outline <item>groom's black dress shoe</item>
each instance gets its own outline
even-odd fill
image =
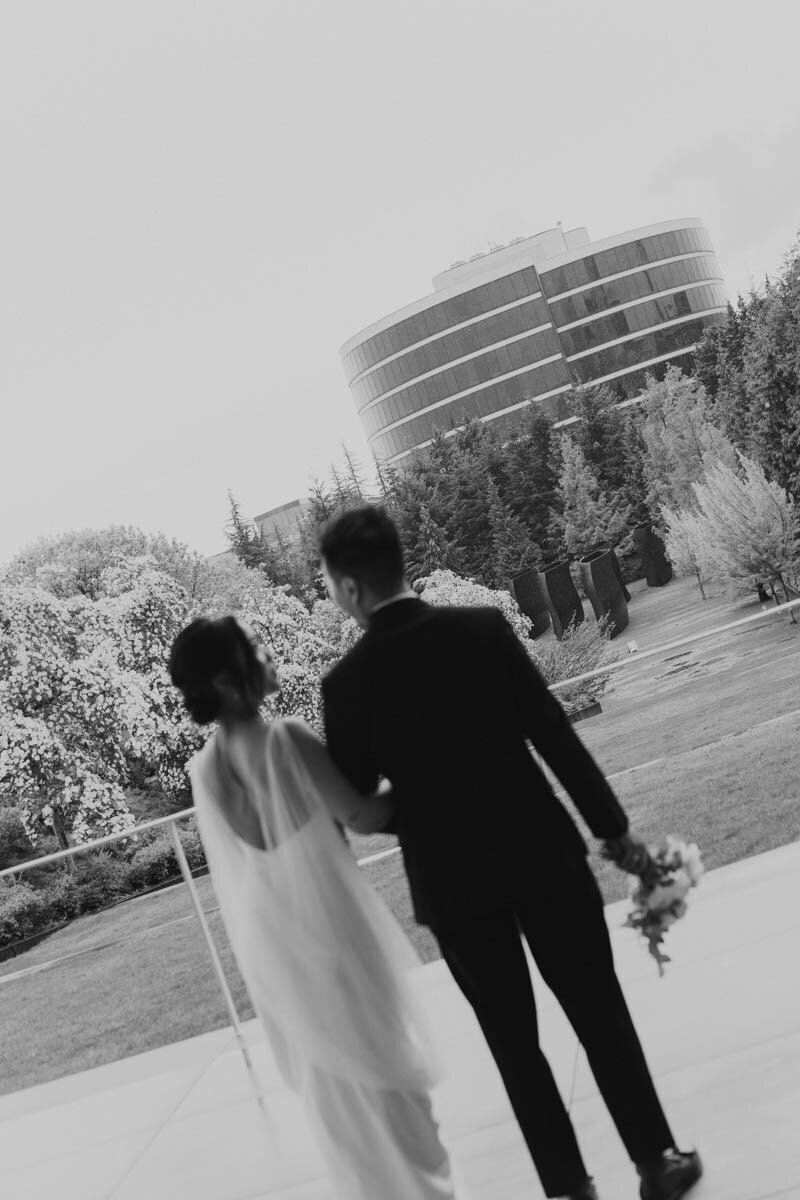
[[[640,1188],[640,1200],[680,1200],[702,1175],[702,1164],[697,1151],[681,1152],[676,1149],[667,1150],[659,1159],[650,1162],[636,1164],[641,1179]]]
[[[577,1189],[570,1192],[562,1200],[599,1200],[598,1194],[591,1178],[587,1177],[583,1184]]]

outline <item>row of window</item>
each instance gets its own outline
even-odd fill
[[[503,441],[509,439],[524,423],[528,409],[522,408],[501,415],[491,420],[491,427]],[[554,421],[561,420],[569,415],[567,399],[569,392],[543,400],[533,399],[531,403],[545,412],[549,419]],[[427,448],[405,453],[398,465],[407,468],[418,458],[427,455]],[[401,450],[392,453],[403,453]],[[388,434],[387,441],[392,437]]]
[[[541,272],[542,291],[549,298],[620,272],[685,253],[700,251],[714,252],[708,232],[703,227],[673,231],[636,240],[608,250],[592,254],[558,268]]]
[[[707,326],[725,320],[725,313],[720,313],[689,321],[669,328],[653,331],[643,336],[615,346],[608,347],[571,363],[573,373],[578,383],[589,383],[608,374],[638,365],[643,361],[680,350],[696,343]]]
[[[425,344],[378,368],[351,386],[357,409],[387,391],[399,386],[420,375],[439,368],[454,360],[501,341],[550,322],[546,301],[540,298],[490,316],[479,322]]]
[[[429,421],[409,422],[408,426],[415,426],[415,435],[410,443],[411,433],[403,426],[380,435],[371,442],[372,448],[379,460],[384,461],[428,440],[436,430],[449,428],[458,422],[449,405],[429,415]],[[663,378],[672,360],[685,372],[691,374],[695,368],[695,356],[692,349],[678,347],[673,350],[674,359],[661,361],[648,367],[630,371],[607,384],[608,388],[615,392],[618,402],[638,396],[646,388],[649,375],[659,380]],[[571,415],[571,392],[563,392],[538,402],[551,421],[562,421]],[[536,399],[530,387],[519,386],[510,390],[506,385],[516,381],[506,381],[481,393],[503,391],[505,395],[498,397],[497,406],[487,412],[520,403],[525,398]],[[492,421],[492,427],[502,436],[509,435],[522,418],[525,410],[517,409]],[[406,466],[413,460],[411,455],[402,460]]]
[[[632,307],[616,311],[580,326],[561,332],[560,336],[564,354],[568,357],[636,332],[640,332],[693,313],[705,312],[726,304],[727,294],[722,284],[707,284],[638,304]]]
[[[506,385],[512,385],[510,390],[521,398],[533,388],[536,395],[546,392],[571,382],[571,376],[565,359],[559,359],[535,369],[535,381],[529,372],[492,386],[499,389],[497,394],[503,398],[510,392]],[[412,407],[394,404],[395,397],[389,397],[361,415],[362,426],[368,438],[379,432],[388,425],[425,407],[424,403],[418,402]],[[515,379],[530,380],[526,388],[514,386]]]
[[[679,366],[684,373],[689,374],[694,373],[696,362],[693,350],[677,350],[673,351],[673,358],[660,361],[646,368],[631,371],[609,382],[605,385],[615,396],[616,401],[620,402],[638,396],[647,387],[647,377],[652,376],[657,380],[662,380],[672,361]]]
[[[681,260],[642,270],[551,303],[550,310],[554,324],[558,327],[601,313],[618,306],[652,294],[690,283],[712,280],[723,280],[716,257],[711,254],[699,257]]]
[[[411,385],[381,399],[373,407],[359,412],[363,421],[376,411],[379,415],[379,427],[425,407],[486,383],[500,376],[534,365],[541,360],[556,355],[562,357],[558,338],[554,330],[549,329],[487,352]]]
[[[541,291],[537,271],[532,267],[527,267],[503,277],[471,289],[405,319],[359,344],[343,357],[343,366],[348,383],[357,375],[389,357],[453,326],[474,318],[494,309],[535,294]]]
[[[383,433],[367,430],[365,421],[365,431],[377,456],[381,461],[429,439],[435,429],[448,429],[453,423],[460,424],[470,416],[481,418],[549,391],[570,384],[570,375],[565,362],[561,360],[515,377],[492,384],[476,392],[453,401]]]

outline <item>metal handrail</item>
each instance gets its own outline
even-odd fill
[[[194,815],[195,807],[193,806],[172,814],[145,822],[128,830],[112,834],[31,860],[27,860],[13,867],[0,871],[0,879],[16,874],[23,870],[46,865],[122,840],[135,837],[151,829],[171,824]]]

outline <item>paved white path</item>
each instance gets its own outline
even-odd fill
[[[682,1145],[698,1144],[706,1163],[706,1177],[692,1194],[695,1200],[758,1200],[800,1198],[800,842],[710,873],[692,895],[689,916],[671,931],[668,949],[674,959],[663,980],[631,931],[619,928],[626,904],[608,907],[618,969],[675,1131]],[[267,1100],[270,1128],[266,1130],[231,1032],[221,1031],[0,1098],[0,1195],[18,1200],[331,1200],[296,1100],[283,1089],[256,1023],[246,1028]],[[439,1037],[448,1071],[435,1099],[445,1135],[473,1200],[537,1200],[542,1194],[495,1069],[471,1013],[440,962],[419,970],[419,983]],[[605,1200],[636,1200],[636,1180],[582,1058],[577,1059],[574,1037],[543,983],[535,976],[543,1038],[565,1097],[574,1090],[573,1112],[584,1154]]]

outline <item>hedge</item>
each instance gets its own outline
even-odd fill
[[[47,897],[23,881],[3,888],[0,892],[0,946],[8,945],[34,934],[50,921],[50,908]]]
[[[0,950],[82,914],[94,911],[180,876],[178,864],[168,834],[159,830],[130,840],[119,853],[101,851],[89,857],[77,857],[73,870],[66,866],[51,870],[38,888],[25,881],[0,886]],[[199,834],[195,828],[180,830],[180,839],[191,870],[197,870],[206,864]]]

